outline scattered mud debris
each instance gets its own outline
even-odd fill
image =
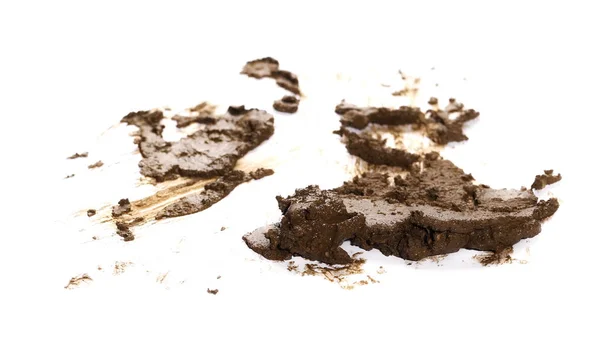
[[[560,173],[556,175],[553,175],[553,170],[544,170],[544,174],[542,175],[536,175],[535,179],[532,185],[531,184],[531,189],[542,190],[546,185],[550,185],[555,183],[561,180],[562,178]]]
[[[283,97],[280,100],[274,101],[273,106],[274,109],[280,112],[292,113],[296,113],[298,109],[300,100],[294,96],[288,95]]]
[[[81,153],[76,153],[66,158],[69,159],[86,158],[88,157],[88,152],[85,152]]]
[[[114,267],[113,271],[113,275],[118,275],[123,273],[127,267],[132,265],[134,263],[130,262],[116,261]]]
[[[225,231],[227,228],[223,226],[220,228],[220,231]]]
[[[78,276],[71,278],[68,283],[64,288],[67,289],[71,289],[79,285],[84,282],[90,282],[94,280],[87,274],[85,273]]]
[[[103,166],[105,164],[101,161],[98,161],[88,166],[89,169],[99,168]]]
[[[207,293],[215,295],[218,294],[219,290],[217,289],[212,289],[208,288],[207,291]]]
[[[401,77],[404,82],[404,88],[400,90],[396,91],[391,94],[394,96],[405,96],[410,98],[413,104],[418,94],[421,80],[419,77],[414,77],[408,76],[400,70],[399,73]]]
[[[276,197],[283,216],[280,223],[260,228],[244,236],[244,240],[250,248],[269,259],[284,260],[297,256],[330,264],[348,264],[354,260],[339,246],[346,240],[365,250],[378,249],[385,255],[392,255],[415,261],[431,256],[455,252],[462,248],[496,252],[514,244],[524,238],[533,237],[541,231],[541,221],[551,216],[560,206],[555,198],[540,202],[531,191],[492,189],[484,185],[475,185],[465,173],[451,162],[443,159],[436,153],[428,153],[422,163],[423,170],[407,172],[406,177],[371,172],[355,178],[336,189],[322,190],[315,186],[297,190],[295,194],[287,198]]]
[[[295,264],[295,261],[289,261],[287,266],[287,270],[290,271],[298,271],[298,265]]]
[[[64,179],[68,179],[74,177],[75,175],[76,174],[71,174],[66,176],[65,175]]]
[[[272,116],[264,111],[255,109],[246,109],[242,107],[231,107],[226,114],[215,116],[215,122],[202,124],[203,128],[176,142],[168,142],[163,139],[162,134],[164,127],[161,123],[163,116],[162,110],[132,112],[123,118],[121,122],[137,126],[141,137],[138,147],[143,158],[139,163],[141,174],[145,176],[154,178],[158,181],[171,180],[181,176],[205,178],[223,175],[232,170],[236,164],[237,160],[272,136],[274,132],[274,120]]]
[[[291,72],[279,69],[279,63],[276,59],[269,57],[255,60],[248,61],[240,73],[251,77],[259,79],[267,77],[275,79],[277,85],[297,95],[301,95],[301,92],[299,88],[299,82],[297,76]]]
[[[92,216],[96,215],[96,210],[94,209],[88,209],[86,213],[88,217],[92,217]]]
[[[477,260],[484,266],[493,265],[498,265],[506,263],[512,263],[513,259],[511,255],[513,252],[513,247],[509,246],[498,250],[496,252],[478,255],[472,256]]]

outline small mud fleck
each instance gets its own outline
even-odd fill
[[[207,293],[215,295],[220,291],[217,289],[212,289],[208,288],[207,291]]]
[[[105,164],[101,161],[98,161],[88,166],[89,169],[93,169],[98,168],[103,166]]]
[[[90,217],[94,216],[96,214],[96,210],[94,209],[88,209],[87,212],[87,216]]]
[[[84,282],[89,282],[94,280],[87,274],[85,273],[78,276],[71,278],[68,283],[64,288],[67,289],[71,289],[79,285]]]
[[[86,158],[88,157],[88,152],[85,152],[81,153],[76,153],[66,158],[69,159]]]
[[[64,179],[66,179],[71,178],[75,176],[75,174],[71,174],[64,177]]]

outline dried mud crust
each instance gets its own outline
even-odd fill
[[[287,95],[283,97],[281,98],[283,99],[278,100],[273,103],[273,108],[278,111],[282,112],[291,113],[296,113],[298,109],[299,104],[299,100],[295,96]]]
[[[160,110],[131,112],[123,118],[122,122],[139,127],[139,136],[138,147],[143,158],[139,163],[141,174],[159,181],[169,180],[181,176],[205,178],[224,175],[233,170],[237,160],[272,136],[274,132],[274,120],[272,116],[264,111],[255,109],[247,109],[241,107],[231,107],[226,114],[214,116],[206,112],[198,114],[193,121],[181,118],[177,120],[178,124],[199,123],[203,128],[176,142],[169,142],[163,139],[162,134],[164,127],[161,123],[164,114]]]
[[[297,95],[301,95],[298,79],[296,75],[288,71],[279,69],[279,63],[276,59],[269,57],[253,60],[246,63],[241,72],[241,73],[251,77],[259,79],[267,77],[275,79],[277,85]]]
[[[406,177],[375,173],[368,173],[333,190],[321,190],[316,185],[297,190],[295,194],[286,198],[276,197],[283,216],[280,223],[258,229],[244,236],[244,240],[251,249],[269,259],[282,260],[297,256],[330,264],[346,264],[352,262],[352,258],[339,246],[348,239],[353,244],[367,250],[378,249],[384,254],[397,256],[411,260],[418,260],[430,256],[455,252],[462,248],[496,252],[511,246],[522,239],[536,236],[541,231],[541,221],[555,213],[559,206],[556,198],[540,202],[531,191],[492,189],[484,185],[473,185],[473,177],[435,153],[429,153],[423,159],[423,171],[409,172]]]
[[[335,112],[341,116],[340,121],[342,129],[351,128],[358,130],[363,130],[370,124],[374,124],[394,126],[401,125],[410,125],[415,129],[424,131],[425,135],[437,144],[444,145],[450,142],[458,142],[468,140],[467,136],[463,132],[463,127],[465,123],[478,117],[480,113],[472,109],[464,109],[464,105],[457,103],[455,99],[450,99],[448,106],[443,110],[435,109],[431,109],[424,113],[418,108],[412,107],[402,106],[396,109],[384,107],[360,107],[347,103],[343,101],[335,107]],[[450,117],[452,113],[457,116]]]

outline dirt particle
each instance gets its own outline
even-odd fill
[[[220,291],[217,289],[213,289],[207,288],[207,293],[215,295]]]
[[[222,226],[220,229],[220,231],[223,231],[227,229],[226,227]]]
[[[76,174],[71,174],[66,176],[65,175],[64,179],[68,179],[74,177],[75,175]]]
[[[95,215],[96,214],[96,210],[94,209],[88,209],[87,212],[86,211],[88,217],[91,217]]]

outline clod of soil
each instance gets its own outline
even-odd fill
[[[124,214],[131,212],[131,205],[128,199],[124,197],[124,199],[119,200],[118,205],[112,207],[112,216],[114,217],[118,217]]]
[[[553,170],[544,170],[544,174],[542,175],[536,175],[535,179],[532,185],[531,184],[531,189],[542,190],[546,185],[550,185],[555,183],[561,180],[562,178],[560,174],[554,175],[553,174]]]
[[[406,177],[375,173],[368,173],[333,190],[321,190],[316,185],[297,190],[295,194],[286,198],[276,197],[283,215],[280,223],[261,228],[244,236],[245,243],[253,250],[269,259],[282,260],[297,256],[330,264],[346,264],[352,262],[352,258],[339,246],[346,240],[366,250],[379,249],[383,254],[397,256],[410,260],[418,260],[430,256],[455,252],[462,248],[496,252],[512,245],[524,238],[533,237],[541,231],[541,222],[556,212],[559,206],[557,199],[541,201],[530,191],[492,189],[484,185],[472,184],[472,176],[466,174],[451,162],[443,159],[436,153],[429,153],[423,158],[423,172],[411,171]]]

